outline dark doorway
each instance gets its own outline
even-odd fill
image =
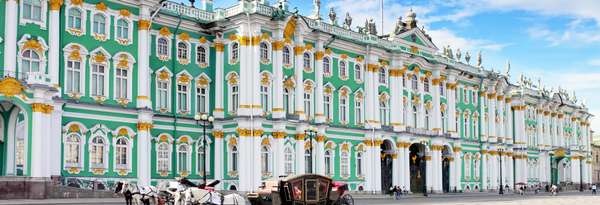
[[[450,161],[448,158],[444,158],[442,162],[442,173],[443,181],[442,186],[443,184],[443,190],[445,193],[450,192],[450,186],[449,182],[450,176]]]
[[[420,144],[412,144],[409,148],[409,152],[410,152],[409,156],[410,174],[410,188],[411,192],[416,193],[424,193],[425,189],[426,175],[426,165],[424,157],[425,157],[425,149],[424,145]]]
[[[390,188],[394,185],[392,183],[393,175],[393,159],[392,155],[394,151],[392,142],[385,140],[381,145],[381,185],[382,191],[385,195],[386,194],[390,192]]]

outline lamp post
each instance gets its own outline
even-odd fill
[[[304,130],[306,136],[307,134],[309,138],[310,147],[309,145],[309,149],[310,165],[310,173],[313,173],[313,137],[315,137],[318,132],[316,128],[311,126]]]
[[[582,192],[584,191],[583,185],[582,174],[583,174],[582,169],[582,163],[583,165],[582,161],[583,157],[581,156],[579,157],[580,171],[579,169],[580,173],[580,177],[579,175],[580,180],[580,184],[579,191]]]
[[[499,172],[500,183],[499,194],[502,195],[504,194],[503,186],[502,181],[503,181],[502,178],[502,154],[503,150],[501,147],[499,150],[498,148],[499,160],[500,174]]]
[[[213,116],[208,116],[207,114],[203,114],[197,113],[194,117],[198,125],[202,126],[203,130],[203,137],[202,141],[203,151],[203,158],[202,171],[204,185],[208,184],[207,183],[207,173],[206,169],[207,157],[206,153],[207,145],[206,132],[206,128],[212,124],[214,120]]]

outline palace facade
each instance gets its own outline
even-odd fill
[[[382,191],[396,184],[415,192],[481,191],[496,190],[500,185],[535,184],[553,184],[574,185],[591,183],[590,114],[586,106],[564,90],[549,89],[524,77],[515,82],[509,80],[509,64],[503,73],[483,68],[481,53],[471,64],[471,55],[445,47],[440,51],[424,30],[418,27],[415,12],[407,12],[390,34],[379,34],[372,19],[355,31],[349,14],[339,24],[334,10],[322,19],[318,3],[310,16],[297,14],[282,0],[272,6],[262,1],[241,1],[227,8],[213,8],[212,0],[202,0],[200,9],[169,1],[147,0],[2,0],[0,4],[0,52],[3,78],[0,82],[0,127],[0,176],[60,177],[64,185],[110,187],[117,180],[128,180],[142,184],[152,184],[177,177],[220,179],[222,189],[255,190],[263,181],[291,174],[318,173],[349,183],[352,190]],[[215,116],[215,122],[204,131],[194,118],[198,112]]]

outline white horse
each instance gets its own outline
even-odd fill
[[[115,193],[119,193],[124,195],[126,201],[126,205],[133,205],[131,204],[142,205],[140,204],[149,205],[150,203],[151,198],[156,205],[157,203],[158,191],[155,186],[142,186],[135,184],[130,183],[126,181],[118,181],[115,188]]]
[[[222,194],[212,190],[198,188],[198,186],[193,186],[189,181],[185,181],[185,183],[181,183],[180,181],[170,181],[168,182],[164,182],[159,184],[159,190],[163,192],[168,193],[172,199],[175,205],[205,204],[223,205],[227,204],[228,205],[247,204],[245,198],[238,194],[234,194],[222,195]]]

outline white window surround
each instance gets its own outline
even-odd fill
[[[235,135],[230,135],[227,140],[227,166],[227,171],[229,176],[233,177],[237,177],[240,168],[239,165],[239,148],[237,143],[240,139],[234,136]],[[236,150],[237,158],[235,162],[234,162],[233,157],[233,153],[232,149],[236,146],[237,152]],[[233,170],[234,163],[235,163],[237,168],[237,170]],[[235,143],[232,142],[236,141],[235,142]]]
[[[349,108],[350,110],[349,103],[349,97],[347,93],[345,96],[338,92],[338,104],[339,120],[341,124],[347,124],[349,121]],[[348,94],[350,92],[352,92],[350,90],[346,88],[342,88],[342,89],[346,89]],[[342,102],[342,98],[343,99],[345,100],[343,104]],[[341,109],[344,108],[346,109]]]
[[[228,44],[228,63],[232,65],[238,63],[240,59],[241,54],[240,47],[241,47],[239,42],[237,41],[233,41]],[[234,45],[237,45],[237,48],[235,49],[237,53],[236,57],[234,59]]]
[[[331,149],[326,149],[324,153],[324,155],[325,164],[328,157],[329,157],[330,162],[329,167],[324,166],[325,175],[330,176],[334,176],[335,174],[335,150]],[[329,168],[329,170],[326,169]]]
[[[178,113],[190,113],[191,111],[190,102],[191,104],[191,91],[192,87],[190,82],[182,82],[179,80],[183,75],[187,75],[190,79],[191,78],[189,74],[188,75],[186,71],[182,73],[178,74],[176,78],[177,80],[176,87],[175,91],[176,91],[175,95],[176,99],[176,108]],[[181,94],[185,94],[185,105],[183,110],[181,106],[182,103],[178,96]],[[180,91],[180,86],[186,86],[185,92]]]
[[[157,174],[158,172],[160,175],[162,171],[166,171],[168,175],[168,173],[172,170],[172,159],[173,149],[172,151],[174,139],[168,134],[162,134],[158,135],[159,137],[157,138],[159,138],[155,144],[156,160],[156,166],[155,170]],[[159,163],[160,158],[159,158],[161,150],[159,150],[159,146],[162,144],[166,144],[166,145],[168,156],[169,157],[165,158],[167,166],[167,170],[160,170]],[[162,136],[166,136],[166,140],[162,141],[161,140]]]
[[[160,59],[161,61],[165,61],[170,59],[172,55],[171,52],[172,34],[168,36],[157,35],[155,39],[155,53],[156,57]],[[159,45],[159,39],[165,39],[167,43],[166,48],[167,55],[160,55],[159,52],[159,48],[158,43]]]
[[[204,110],[205,110],[207,114],[210,110],[210,86],[212,81],[211,80],[208,75],[207,75],[203,73],[197,77],[196,78],[195,80],[196,84],[196,89],[194,90],[196,102],[198,99],[199,94],[200,95],[198,88],[205,88],[206,90],[204,106]],[[205,85],[198,84],[201,79],[205,79],[207,82],[207,84]],[[198,106],[198,102],[195,103],[194,107],[196,111],[196,113],[198,113],[200,109]]]
[[[106,126],[101,124],[97,124],[97,125],[91,128],[90,130],[91,134],[88,140],[88,151],[90,155],[89,166],[91,168],[100,168],[104,169],[104,172],[106,172],[108,168],[109,156],[110,149],[108,137],[107,137],[110,132],[110,131]],[[100,137],[103,141],[104,142],[103,147],[104,145],[103,152],[103,162],[101,166],[97,167],[91,163],[94,160],[91,160],[92,154],[92,147],[93,141],[95,137]]]
[[[348,66],[349,68],[349,64],[347,60],[340,59],[338,62],[338,74],[341,80],[347,80],[349,77],[350,76]]]
[[[125,17],[120,15],[116,15],[114,19],[114,26],[113,24],[114,30],[114,38],[119,44],[124,45],[129,45],[133,44],[133,34],[134,26],[131,17]],[[127,33],[128,31],[127,37],[129,38],[125,39],[119,38],[118,33],[118,23],[121,19],[125,20],[127,23]]]
[[[19,3],[19,19],[20,25],[25,25],[30,23],[38,25],[42,28],[40,29],[46,30],[47,27],[48,1],[44,0],[39,0],[41,3],[41,10],[40,14],[41,20],[39,21],[32,20],[24,18],[24,5],[23,5],[25,0],[20,0]],[[66,12],[66,18],[67,16],[68,18],[68,13]],[[82,23],[85,22],[82,18]]]
[[[356,172],[356,176],[360,178],[365,176],[365,152],[363,151],[356,151],[355,154],[355,158],[356,162],[355,166]],[[361,166],[358,166],[359,160],[360,159]]]
[[[350,163],[351,159],[350,151],[346,151],[342,150],[342,147],[344,146],[340,146],[340,164],[339,162],[340,170],[340,176],[343,178],[349,178],[351,174],[351,165]]]
[[[284,151],[284,159],[283,157],[284,165],[284,174],[291,174],[295,173],[295,160],[294,162],[295,153],[293,147],[288,144],[288,145],[285,146]],[[289,167],[289,171],[288,169]]]
[[[364,77],[363,66],[359,63],[355,62],[354,67],[353,65],[353,70],[354,80],[359,83],[363,82],[364,81]],[[356,76],[357,72],[359,72],[358,75],[357,74]]]
[[[157,110],[165,110],[165,112],[168,112],[172,106],[171,103],[172,96],[171,91],[171,85],[172,87],[171,79],[173,75],[168,68],[164,67],[163,67],[155,71],[156,81],[155,86],[156,92],[155,99],[156,101],[155,106]],[[157,82],[166,82],[167,87],[166,88],[166,107],[161,107],[160,103],[159,90],[159,83]],[[160,72],[164,72],[168,73],[168,78],[164,79],[166,80],[161,80],[160,77]]]
[[[201,44],[196,44],[195,49],[195,53],[196,55],[194,56],[195,60],[195,63],[201,67],[201,68],[205,68],[209,66],[210,62],[210,46],[207,41],[207,43]],[[198,61],[198,54],[199,56],[198,49],[200,47],[204,48],[205,57],[204,57],[206,62],[204,63]]]
[[[129,101],[127,102],[131,102],[132,96],[132,83],[133,79],[132,77],[134,73],[133,72],[133,65],[136,63],[134,58],[131,54],[124,52],[119,52],[113,56],[113,64],[115,68],[115,73],[117,68],[118,69],[125,69],[128,71],[127,74],[127,95],[125,99]],[[121,60],[122,55],[127,57],[127,68],[119,68],[119,64],[122,59]],[[117,87],[113,85],[113,95],[112,95],[115,100],[121,100],[116,97]],[[117,78],[117,75],[113,75],[113,82],[116,82]]]
[[[105,66],[104,73],[104,95],[102,96],[91,96],[94,97],[103,97],[108,100],[109,92],[109,84],[110,72],[111,68],[109,59],[111,59],[111,55],[103,48],[99,47],[90,52],[90,60],[89,58],[90,71],[89,75],[90,83],[92,83],[91,79],[92,79],[93,72],[91,64],[92,65],[96,64]],[[95,58],[94,57],[99,54],[105,55],[104,56],[104,62],[97,62]],[[90,96],[93,92],[92,91],[92,85],[88,86]]]
[[[195,152],[196,154],[196,170],[198,174],[202,176],[202,171],[201,160],[204,160],[197,157],[201,156],[200,155],[203,147],[203,136],[201,135],[197,141],[196,146]],[[205,163],[207,175],[211,175],[211,163],[210,165],[211,159],[211,146],[212,142],[209,136],[206,136],[206,140],[207,144],[206,149],[206,156],[207,162]]]
[[[328,56],[324,56],[322,60],[323,66],[322,71],[323,69],[323,75],[327,77],[333,76],[332,75],[332,69],[331,71],[332,66],[332,62],[330,57]]]
[[[377,72],[378,78],[378,80],[379,84],[385,86],[387,85],[389,81],[387,71],[388,73],[388,69],[386,67],[382,66],[380,68],[379,67]]]
[[[110,31],[111,25],[111,17],[112,16],[107,13],[100,10],[94,9],[91,10],[91,18],[92,18],[90,23],[92,27],[91,32],[92,36],[97,40],[104,41],[110,39],[111,34],[110,36],[111,29]],[[101,15],[105,17],[105,23],[104,28],[105,33],[104,34],[96,33],[94,30],[94,26],[95,18],[93,18],[97,15]]]
[[[33,51],[37,54],[38,54],[40,59],[39,64],[39,71],[38,73],[46,74],[46,67],[47,63],[46,52],[47,52],[49,48],[44,39],[38,36],[37,39],[38,43],[42,46],[41,50],[37,50],[31,49]],[[21,67],[23,59],[23,54],[27,49],[25,48],[25,44],[26,44],[28,40],[32,38],[30,34],[26,34],[22,36],[22,37],[18,42],[18,51],[17,58],[18,72],[21,72]]]
[[[313,66],[313,57],[311,53],[309,52],[304,52],[302,55],[302,63],[304,72],[311,73],[314,71]]]
[[[285,45],[282,50],[282,62],[284,67],[287,68],[291,68],[293,63],[293,56],[294,56],[292,48],[288,45]],[[286,62],[287,60],[287,64]]]
[[[73,132],[68,132],[70,133],[65,133],[62,138],[63,140],[63,152],[65,156],[64,158],[63,156],[63,169],[74,168],[78,168],[82,169],[84,166],[85,153],[84,148],[86,139],[86,135],[84,134],[77,133]],[[79,145],[78,154],[78,163],[69,163],[68,164],[66,154],[67,156],[68,139],[71,135],[75,135],[78,139],[79,140],[78,147]]]
[[[261,148],[260,152],[261,162],[260,164],[261,168],[261,174],[263,177],[267,177],[271,175],[272,175],[273,165],[273,155],[272,148],[268,145],[262,145]],[[266,158],[266,162],[264,161],[265,159],[263,158]],[[264,156],[265,154],[266,156],[266,157]]]
[[[189,175],[190,173],[191,175],[191,161],[192,147],[190,144],[186,143],[178,143],[176,146],[176,158],[175,156],[176,162],[176,167],[177,173],[181,175],[185,172]],[[178,158],[180,153],[184,153],[186,154],[185,165],[186,170],[180,170],[182,161]],[[186,136],[182,136],[178,141],[182,139],[184,137],[188,137]],[[185,147],[188,150],[183,150],[181,149]]]
[[[121,170],[125,170],[127,174],[128,173],[132,170],[133,158],[132,152],[133,146],[133,142],[130,137],[129,139],[127,136],[120,136],[116,137],[113,137],[113,140],[112,145],[114,149],[113,160],[113,169],[117,172]],[[119,139],[123,139],[127,142],[126,149],[126,162],[125,166],[119,165],[117,165],[117,157],[120,157],[116,154],[117,148],[117,142]]]
[[[272,47],[270,42],[262,40],[259,44],[259,60],[261,64],[269,64],[271,63],[272,55],[272,51],[271,47]],[[263,59],[262,54],[263,50],[262,46],[265,45],[266,45],[266,55],[267,53],[266,59]]]
[[[234,94],[237,95],[237,106],[239,106],[239,98],[240,94],[239,81],[239,75],[235,72],[229,72],[231,73],[227,74],[227,78],[225,78],[229,81],[227,83],[228,87],[227,93],[228,97],[227,102],[228,106],[228,110],[231,114],[236,112],[238,108],[233,106],[234,105],[233,101],[234,95],[233,91],[233,87],[237,87],[237,93]],[[236,83],[232,83],[230,80],[235,78]]]
[[[65,72],[63,72],[63,76],[65,80],[65,85],[68,73],[66,72],[67,68],[67,61],[75,61],[80,62],[79,83],[79,87],[80,93],[70,93],[75,94],[80,96],[84,96],[86,92],[85,86],[86,78],[85,79],[87,67],[87,62],[88,52],[86,48],[82,45],[74,43],[71,43],[66,45],[63,49],[64,59],[65,64],[64,66]],[[78,60],[70,59],[70,57],[73,52],[79,52],[80,59]],[[69,94],[66,89],[63,89],[64,94]]]

